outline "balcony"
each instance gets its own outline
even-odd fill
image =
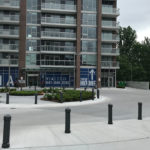
[[[20,6],[20,0],[6,0],[8,1],[4,0],[0,0],[0,9],[7,10],[19,10]]]
[[[55,52],[60,52],[71,53],[69,52],[74,53],[76,49],[76,47],[70,46],[61,46],[57,45],[59,46],[49,45],[41,45],[41,51],[44,52],[52,52],[50,53]]]
[[[6,15],[0,14],[0,24],[7,24],[5,23],[12,24],[19,24],[19,15]]]
[[[76,13],[76,5],[61,4],[57,3],[42,3],[41,8],[42,11],[47,12],[53,12],[60,13],[58,12],[64,13],[68,13],[68,14],[72,13]]]
[[[102,15],[108,17],[116,17],[120,15],[120,10],[118,8],[114,8],[107,6],[102,6]]]
[[[109,30],[114,30],[119,29],[119,22],[113,21],[102,21],[102,27],[104,31],[104,29]]]
[[[72,27],[76,27],[76,20],[75,19],[73,20],[68,20],[64,18],[60,18],[48,17],[42,17],[41,21],[42,25],[51,26],[60,26],[65,27],[63,26]]]
[[[66,32],[61,32],[47,31],[42,31],[41,33],[41,37],[42,39],[46,39],[61,40],[69,40],[67,41],[74,40],[72,41],[76,40],[76,33]]]
[[[9,66],[9,65],[13,67],[13,66],[16,67],[18,66],[18,59],[10,59],[10,61],[7,59],[0,59],[0,66]]]
[[[73,67],[74,67],[75,63],[73,60],[41,60],[40,63],[41,65],[39,66],[44,67],[58,67],[62,66],[66,68]]]
[[[101,64],[101,68],[104,69],[111,69],[109,68],[114,69],[119,69],[119,62],[115,61],[102,61]]]
[[[110,35],[108,34],[102,34],[102,42],[105,43],[105,42],[108,43],[115,43],[119,42],[119,35],[115,34]]]
[[[0,37],[5,38],[16,38],[14,39],[19,38],[19,30],[14,30],[10,29],[12,30],[8,29],[9,30],[4,29],[0,29]]]
[[[19,48],[17,44],[0,44],[0,52],[10,52],[8,51],[13,52],[18,52]]]
[[[116,56],[117,56],[121,53],[120,52],[118,48],[102,48],[101,53],[103,55]]]

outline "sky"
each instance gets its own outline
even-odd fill
[[[149,37],[150,39],[150,0],[118,0],[118,7],[120,10],[120,16],[118,17],[118,21],[119,21],[121,26],[124,27],[126,27],[130,25],[135,31],[136,29],[137,37],[137,41],[141,42],[142,41],[144,40],[144,37]]]

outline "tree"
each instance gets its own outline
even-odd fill
[[[120,70],[117,70],[117,80],[127,81],[131,80],[138,81],[143,81],[147,80],[147,76],[150,75],[150,73],[148,74],[147,72],[150,67],[150,65],[147,64],[149,60],[148,58],[150,58],[150,51],[147,50],[150,50],[150,39],[146,37],[142,44],[136,41],[136,31],[134,30],[129,26],[126,28],[120,28],[119,32],[120,38],[119,46],[120,52],[119,60],[120,64]],[[145,61],[145,59],[147,56],[147,61]]]

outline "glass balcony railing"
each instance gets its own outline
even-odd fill
[[[20,0],[0,0],[0,7],[6,7],[15,8],[19,8],[20,6]]]
[[[55,10],[55,9],[60,10],[64,10],[67,11],[65,10],[74,11],[76,10],[76,5],[60,4],[58,3],[42,3],[41,8],[45,10]]]
[[[115,42],[119,41],[119,35],[111,34],[113,35],[102,34],[102,41],[117,41]]]
[[[74,66],[74,64],[75,64],[73,60],[41,60],[40,62],[42,67],[43,66],[54,66],[52,65],[57,66]]]
[[[66,39],[71,38],[76,38],[76,34],[75,33],[67,32],[61,32],[47,31],[42,31],[42,36],[45,37],[49,37],[62,38],[68,38]]]
[[[19,30],[5,30],[7,29],[3,30],[5,29],[0,29],[0,36],[19,36]]]
[[[57,45],[59,46],[49,45],[41,45],[41,51],[58,51],[62,52],[60,51],[71,52],[75,52],[75,50],[76,48],[72,46],[61,46]]]
[[[115,28],[119,28],[119,22],[113,21],[102,21],[102,27]]]
[[[120,53],[119,49],[117,48],[102,48],[101,50],[102,56],[104,54],[108,55],[106,54],[110,55],[108,54],[113,55],[119,55]]]
[[[2,66],[6,66],[13,65],[11,66],[15,65],[14,66],[18,65],[18,59],[9,59],[11,60],[0,58],[0,65]]]
[[[118,8],[114,8],[107,6],[102,6],[102,14],[106,14],[115,15],[119,15],[120,14],[120,10]]]
[[[19,49],[18,45],[16,44],[0,44],[0,51],[6,51],[4,50],[9,51],[18,51]]]
[[[75,19],[73,20],[69,19],[71,20],[68,20],[64,18],[62,20],[62,18],[48,17],[42,17],[42,23],[53,24],[65,24],[72,25],[70,24],[75,25],[76,24],[76,20]]]
[[[117,61],[102,61],[101,63],[101,67],[106,68],[119,68],[119,62]]]
[[[14,21],[19,22],[19,15],[6,15],[0,14],[0,22],[13,22],[14,24]]]

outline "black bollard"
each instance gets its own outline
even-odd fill
[[[99,89],[97,89],[97,99],[99,99]]]
[[[38,95],[39,94],[35,93],[35,104],[37,104],[37,101]]]
[[[71,133],[70,128],[70,115],[71,109],[70,108],[66,108],[65,111],[65,133]]]
[[[92,100],[94,100],[94,88],[92,88]]]
[[[9,93],[6,93],[6,104],[9,104]]]
[[[82,91],[80,91],[80,102],[82,102]]]
[[[112,115],[113,111],[112,113],[113,109],[112,111],[113,106],[114,105],[110,104],[108,106],[108,124],[113,124],[113,115],[112,117],[113,113]]]
[[[64,93],[60,92],[60,102],[63,103],[63,94]]]
[[[2,148],[9,148],[10,146],[9,140],[10,138],[10,126],[11,116],[9,115],[5,115],[4,118],[4,123],[3,136],[3,141]]]
[[[142,103],[140,101],[138,104],[138,120],[142,120]]]

